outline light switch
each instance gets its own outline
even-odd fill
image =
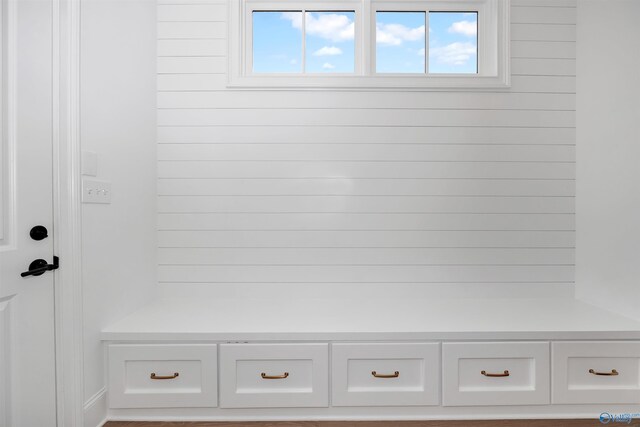
[[[83,181],[83,187],[82,202],[84,203],[111,204],[111,183],[112,182],[85,178]]]

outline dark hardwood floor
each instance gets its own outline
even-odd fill
[[[587,427],[604,425],[595,419],[593,420],[494,420],[472,421],[467,420],[461,421],[342,421],[310,422],[196,422],[192,423],[180,422],[170,422],[166,423],[156,422],[108,422],[104,427]],[[640,427],[640,420],[634,420],[630,424],[610,423],[614,425],[622,425]]]

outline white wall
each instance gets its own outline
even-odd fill
[[[110,1],[104,0],[82,0],[81,13],[81,136],[83,149],[96,152],[98,156],[98,178],[112,181],[113,200],[111,205],[83,205],[83,279],[85,343],[84,347],[85,401],[89,399],[104,388],[103,352],[98,334],[103,327],[127,314],[151,299],[156,288],[156,225],[154,220],[156,207],[155,34],[155,2],[147,0]],[[99,401],[89,410],[88,419],[94,419],[103,401]]]
[[[578,99],[577,103],[578,137],[577,166],[577,297],[640,320],[640,87],[638,80],[640,65],[640,2],[633,0],[579,0],[578,5]]]
[[[575,1],[513,0],[512,24],[513,87],[509,91],[463,92],[305,91],[235,91],[226,89],[227,1],[207,0],[186,3],[178,0],[160,0],[158,12],[158,63],[159,279],[164,295],[223,294],[286,294],[344,295],[348,293],[407,293],[500,296],[543,295],[572,295],[574,278],[575,96]]]

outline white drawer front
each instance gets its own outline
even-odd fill
[[[120,345],[114,344],[108,346],[109,370],[109,395],[110,407],[115,408],[193,407],[217,407],[217,348],[216,344],[190,345]]]
[[[545,342],[537,343],[515,342],[511,343],[443,343],[443,406],[509,405],[548,404],[550,400],[549,371],[549,344]]]
[[[292,407],[328,407],[328,344],[222,344],[220,350],[220,381],[221,407],[230,408]]]
[[[583,403],[640,404],[640,342],[558,342],[552,344],[553,362],[553,402],[562,404]]]
[[[392,343],[388,344],[332,344],[332,405],[337,406],[388,406],[439,405],[440,364],[440,345],[436,343]]]

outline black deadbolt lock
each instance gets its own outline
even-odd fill
[[[47,228],[41,225],[38,225],[33,227],[30,231],[30,237],[34,240],[39,241],[44,239],[48,237],[48,232]]]

